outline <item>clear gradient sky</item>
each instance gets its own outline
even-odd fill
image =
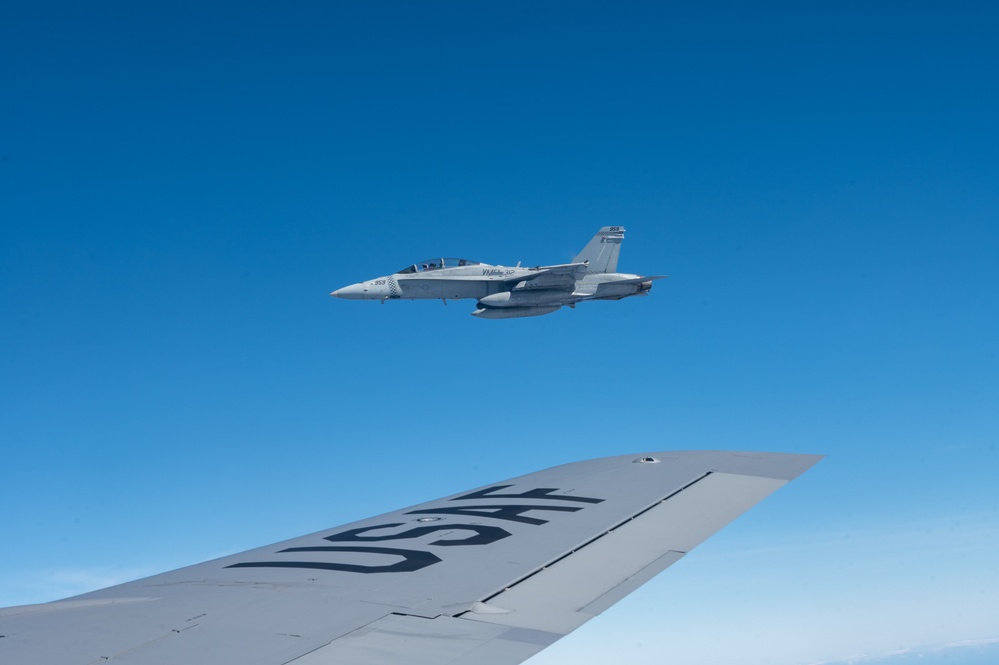
[[[601,663],[786,665],[855,659],[944,645],[949,663],[995,649],[999,620],[999,9],[990,2],[689,3],[531,2],[234,2],[40,3],[0,5],[0,541],[0,606],[46,601],[295,536],[571,460],[651,450],[722,448],[827,454],[823,461],[625,601],[531,661],[533,665]],[[531,320],[483,321],[470,316],[474,302],[338,302],[329,291],[431,256],[461,256],[490,263],[535,265],[568,261],[604,224],[627,227],[620,269],[669,276],[646,298],[583,305]]]

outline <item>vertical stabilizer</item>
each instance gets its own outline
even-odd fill
[[[617,271],[617,264],[625,229],[619,226],[608,226],[602,228],[589,242],[573,261],[575,263],[588,262],[588,272],[595,273],[612,273]]]

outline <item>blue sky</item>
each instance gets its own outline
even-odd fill
[[[731,663],[820,663],[903,651],[999,638],[999,357],[999,45],[994,38],[999,12],[988,3],[771,3],[749,9],[738,3],[295,3],[37,3],[0,7],[0,339],[0,499],[4,507],[0,606],[44,601],[335,525],[566,461],[649,450],[715,448],[824,453],[828,458],[621,604],[531,662]],[[432,256],[462,256],[494,264],[567,262],[603,225],[625,225],[622,270],[669,275],[648,298],[589,304],[536,319],[486,322],[470,316],[473,302],[363,303],[331,300],[329,290]]]

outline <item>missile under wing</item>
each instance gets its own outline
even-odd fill
[[[654,281],[663,276],[646,276],[616,272],[625,229],[618,226],[602,227],[571,263],[527,268],[492,265],[467,259],[451,258],[433,258],[411,264],[392,274],[361,282],[335,290],[330,295],[338,298],[370,300],[435,299],[446,300],[472,298],[477,299],[478,307],[472,315],[489,319],[530,317],[551,313],[564,306],[575,307],[577,303],[590,300],[617,300],[636,295],[648,295]]]
[[[52,603],[0,609],[0,662],[20,665],[163,664],[206,665],[330,665],[348,663],[371,665],[510,665],[520,663],[600,613],[683,556],[710,535],[818,461],[815,455],[691,451],[646,453],[572,463],[493,484],[332,529]]]

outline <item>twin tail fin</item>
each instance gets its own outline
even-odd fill
[[[587,272],[594,273],[616,273],[620,249],[624,236],[625,228],[618,226],[607,226],[600,229],[598,233],[594,236],[580,253],[573,259],[573,263],[581,263],[586,262],[588,265]]]

